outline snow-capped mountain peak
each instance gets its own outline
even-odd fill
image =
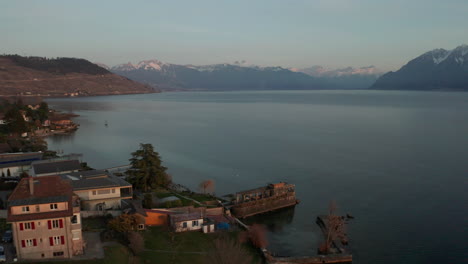
[[[129,63],[117,65],[111,68],[111,70],[116,71],[131,71],[136,69],[136,68],[131,62],[127,62]]]
[[[300,69],[294,68],[289,70],[297,72],[302,72],[315,77],[339,77],[344,76],[363,75],[361,76],[368,75],[379,75],[383,73],[374,66],[369,66],[357,68],[351,67],[342,68],[338,69],[331,69],[321,66],[317,66],[313,66],[308,68]]]
[[[160,61],[155,59],[151,60],[140,61],[136,66],[137,69],[152,70],[156,70],[160,71],[162,68],[162,67],[166,65],[166,63]]]
[[[445,61],[450,58],[454,60],[458,63],[462,64],[468,59],[464,57],[468,54],[468,45],[464,44],[463,44],[451,50],[440,49],[436,49],[428,52],[427,54],[432,57],[433,62],[436,66],[437,65]]]

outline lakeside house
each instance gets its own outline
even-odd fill
[[[43,154],[42,152],[30,152],[26,153],[21,152],[17,153],[6,153],[0,154],[0,170],[1,170],[0,174],[5,176],[18,177],[21,173],[30,171],[31,167],[32,167],[32,163],[42,160]]]
[[[82,168],[78,160],[45,160],[41,161],[37,161],[32,163],[30,171],[30,175],[34,177],[38,177],[52,175],[56,175],[65,173],[69,173],[78,172]]]
[[[202,229],[203,221],[203,217],[201,213],[197,212],[195,213],[191,213],[173,214],[169,216],[170,224],[174,231],[177,232],[200,230]]]
[[[99,170],[92,170],[88,171],[83,171],[61,174],[62,179],[67,180],[71,185],[75,193],[80,197],[82,210],[96,210],[100,211],[109,210],[118,210],[122,209],[122,200],[127,199],[132,199],[133,194],[132,185],[124,180],[105,171]]]
[[[40,260],[56,258],[70,258],[73,256],[83,254],[83,242],[81,226],[81,219],[78,195],[74,194],[71,185],[59,176],[45,176],[36,178],[30,177],[22,179],[14,190],[8,200],[8,211],[7,222],[12,224],[13,238],[13,242],[19,260]]]

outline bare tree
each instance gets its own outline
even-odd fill
[[[345,237],[345,228],[344,221],[343,217],[339,216],[335,214],[337,207],[336,202],[331,201],[329,206],[329,210],[328,214],[324,220],[325,220],[326,235],[324,243],[320,246],[319,251],[326,254],[331,253],[332,244],[334,240],[339,239],[343,240]]]
[[[267,247],[268,246],[267,233],[266,227],[264,225],[254,224],[249,228],[248,232],[248,236],[253,245],[258,248],[262,249]]]
[[[136,255],[140,253],[144,250],[144,240],[141,234],[140,234],[136,232],[130,232],[128,233],[129,247],[132,251],[134,255]]]
[[[213,193],[215,189],[215,182],[212,180],[206,180],[202,182],[199,185],[200,190],[202,190],[204,194],[209,193]]]
[[[242,244],[226,235],[224,235],[214,240],[214,246],[213,251],[208,254],[207,259],[209,264],[249,264],[253,263],[253,259],[249,252],[244,248]]]

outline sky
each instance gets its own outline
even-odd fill
[[[0,53],[52,57],[79,57],[113,66],[122,63],[153,59],[171,63],[200,65],[241,61],[263,66],[277,66],[303,68],[318,65],[333,68],[350,66],[357,67],[373,65],[383,70],[395,70],[425,52],[437,48],[452,49],[461,44],[468,44],[468,0],[270,0],[156,1],[103,1],[46,1],[16,1],[0,1]]]

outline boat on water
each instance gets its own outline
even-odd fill
[[[232,214],[238,218],[243,218],[284,208],[294,206],[299,202],[296,198],[295,191],[295,185],[282,182],[269,185],[254,189],[238,192],[236,193],[232,202],[231,210]]]

